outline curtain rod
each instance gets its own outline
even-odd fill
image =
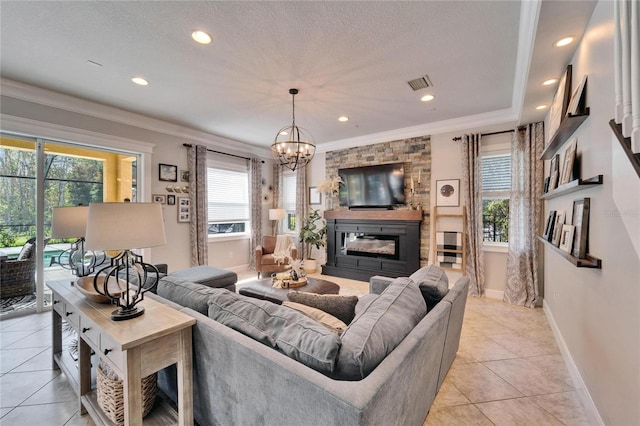
[[[208,153],[209,152],[212,152],[218,154],[230,156],[247,160],[250,160],[250,158],[238,155],[232,154],[227,153],[214,150],[207,148]],[[184,143],[183,142],[183,146],[186,147],[192,147],[192,144]],[[260,162],[264,164],[266,162],[263,160]]]
[[[510,130],[499,131],[487,133],[482,133],[481,136],[487,136],[514,132],[514,128]],[[452,138],[452,141],[458,141],[462,140],[462,137],[459,136],[457,137]]]

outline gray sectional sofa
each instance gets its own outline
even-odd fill
[[[166,277],[159,282],[156,298],[194,317],[197,321],[193,329],[194,407],[195,420],[202,425],[421,425],[457,352],[469,283],[468,278],[461,278],[427,314],[418,318],[417,323],[377,366],[366,365],[362,368],[364,379],[354,379],[352,374],[340,377],[345,361],[339,358],[357,352],[353,344],[342,343],[333,373],[321,372],[293,358],[304,354],[305,349],[285,353],[244,334],[209,317],[221,318],[220,307],[240,303],[262,312],[271,310],[270,302],[253,299],[192,283],[184,283],[173,277]],[[361,319],[376,312],[375,306],[384,301],[412,297],[418,286],[406,278],[394,280],[382,277],[372,277],[369,290],[380,295],[361,298],[356,309],[356,316],[342,335],[343,339],[367,322]],[[177,393],[175,366],[160,371],[158,385],[175,402]],[[278,306],[267,321],[281,320],[283,307]],[[290,326],[307,329],[308,323],[295,317]],[[379,312],[393,312],[377,306]]]

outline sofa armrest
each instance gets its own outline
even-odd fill
[[[295,260],[296,259],[298,258],[298,254],[297,247],[294,245],[293,244],[290,248],[290,254],[291,258]]]
[[[384,290],[388,286],[396,279],[383,276],[374,276],[370,278],[369,285],[369,294],[381,294]]]

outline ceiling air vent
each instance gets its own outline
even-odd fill
[[[408,81],[409,86],[415,91],[430,87],[434,86],[433,85],[428,75],[425,74],[424,76],[413,80]]]

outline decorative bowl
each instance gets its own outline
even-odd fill
[[[75,286],[78,290],[81,293],[88,299],[97,303],[110,303],[111,299],[108,297],[97,293],[94,287],[94,276],[86,276],[77,279]],[[109,282],[108,287],[109,291],[113,296],[120,297],[122,289],[126,288],[126,281],[118,279],[118,285],[112,278]],[[102,289],[104,285],[104,276],[98,276],[98,287]]]

